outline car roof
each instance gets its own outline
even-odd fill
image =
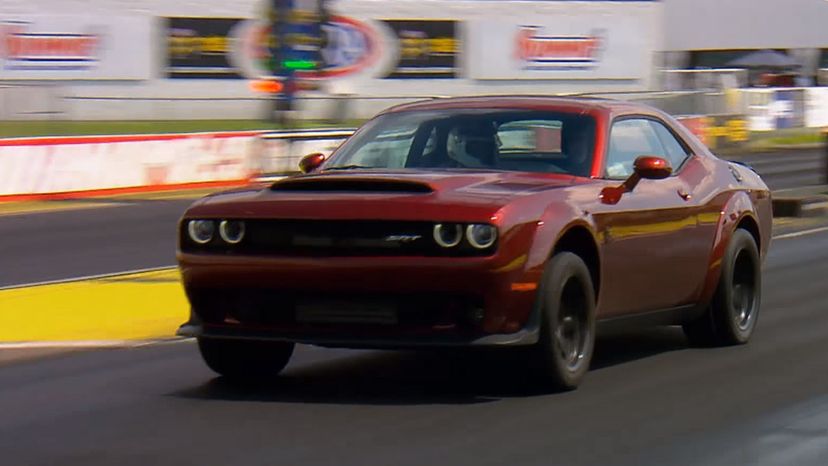
[[[603,111],[611,114],[642,113],[652,114],[654,109],[646,105],[633,102],[601,98],[578,96],[509,95],[491,95],[485,96],[438,98],[397,105],[386,110],[381,113],[392,113],[416,110],[471,109],[475,108],[512,109],[557,110],[574,112]]]

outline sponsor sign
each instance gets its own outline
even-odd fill
[[[820,87],[806,88],[806,102],[805,123],[807,127],[828,127],[828,88]]]
[[[257,154],[259,143],[258,133],[241,132],[237,133],[214,133],[54,138],[0,139],[0,196],[57,193],[154,186],[184,185],[194,183],[236,181],[246,180],[259,173]]]
[[[805,108],[804,102],[805,98],[804,91],[800,89],[795,90],[776,90],[775,99],[771,107],[771,113],[776,119],[776,127],[779,129],[800,127],[804,126]]]
[[[171,78],[210,78],[214,79],[243,78],[238,69],[234,67],[229,58],[230,48],[234,28],[243,20],[236,18],[176,18],[166,18],[167,67],[166,65],[167,76]]]
[[[600,56],[603,40],[604,31],[594,31],[587,35],[556,36],[543,34],[543,28],[538,26],[522,26],[517,30],[516,45],[516,54],[524,69],[551,70],[584,70],[596,67],[600,62]]]
[[[97,16],[73,15],[61,16],[34,15],[28,16],[0,17],[0,79],[18,80],[35,79],[110,79],[117,80],[148,79],[151,74],[151,18],[143,15]]]
[[[765,89],[751,89],[743,91],[747,107],[748,127],[750,131],[771,131],[776,129],[776,112],[773,108],[775,104],[774,95],[775,90]]]
[[[743,115],[716,115],[705,118],[706,122],[704,126],[705,136],[704,140],[710,149],[715,149],[737,147],[749,141],[750,135],[748,128],[748,122]]]
[[[680,116],[675,118],[682,124],[705,145],[708,145],[707,136],[707,130],[708,118],[703,116]]]
[[[380,54],[381,41],[375,29],[366,22],[343,16],[332,16],[329,22],[322,25],[325,46],[319,51],[323,63],[321,70],[296,70],[295,74],[296,78],[329,78],[346,77],[363,72],[376,62]],[[272,64],[272,57],[268,41],[270,36],[270,26],[266,21],[251,19],[238,19],[232,26],[227,27],[228,47],[223,62],[229,65],[239,77],[254,79],[273,75]],[[193,73],[188,77],[209,77]]]
[[[326,45],[322,48],[321,53],[324,64],[319,76],[325,78],[353,75],[363,71],[375,63],[381,52],[379,36],[374,28],[366,22],[343,16],[333,16],[330,21],[322,26],[326,39]]]
[[[641,14],[639,8],[628,11],[617,8],[613,14],[597,14],[584,7],[581,12],[556,9],[548,14],[531,16],[514,16],[508,19],[490,17],[473,20],[468,23],[467,41],[469,74],[472,79],[510,80],[515,79],[646,79],[649,74],[658,36],[657,21],[651,14]]]
[[[457,51],[456,21],[449,20],[401,19],[383,20],[384,25],[392,31],[398,45],[398,53],[390,71],[383,78],[456,78],[457,67],[456,63]]]

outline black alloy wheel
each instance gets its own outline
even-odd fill
[[[532,348],[531,364],[538,378],[550,388],[557,391],[571,390],[577,387],[588,370],[594,350],[595,332],[595,294],[589,269],[580,257],[570,252],[562,252],[553,256],[546,266],[538,296],[538,309],[541,314],[540,340],[536,346]]]
[[[697,320],[683,326],[685,334],[692,345],[699,346],[723,346],[744,344],[748,342],[754,332],[758,319],[761,300],[761,261],[756,241],[750,233],[743,229],[737,229],[733,233],[722,260],[721,275],[713,298],[705,314]]]

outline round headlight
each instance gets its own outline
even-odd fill
[[[470,245],[478,249],[485,249],[492,246],[495,242],[497,238],[497,228],[491,225],[481,224],[473,224],[466,227],[466,238]]]
[[[462,241],[462,229],[460,225],[456,224],[435,224],[433,231],[433,236],[436,243],[442,247],[449,248],[457,246]]]
[[[211,241],[215,232],[215,225],[213,221],[207,220],[193,220],[188,223],[188,232],[191,239],[198,244],[205,244]]]
[[[229,244],[237,244],[242,241],[245,233],[245,227],[244,222],[240,221],[224,220],[219,224],[219,232],[222,239]]]

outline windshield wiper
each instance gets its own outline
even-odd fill
[[[326,168],[322,171],[337,170],[341,170],[362,169],[368,169],[377,168],[379,167],[375,167],[359,165],[351,164],[353,165],[348,165],[329,167]]]

